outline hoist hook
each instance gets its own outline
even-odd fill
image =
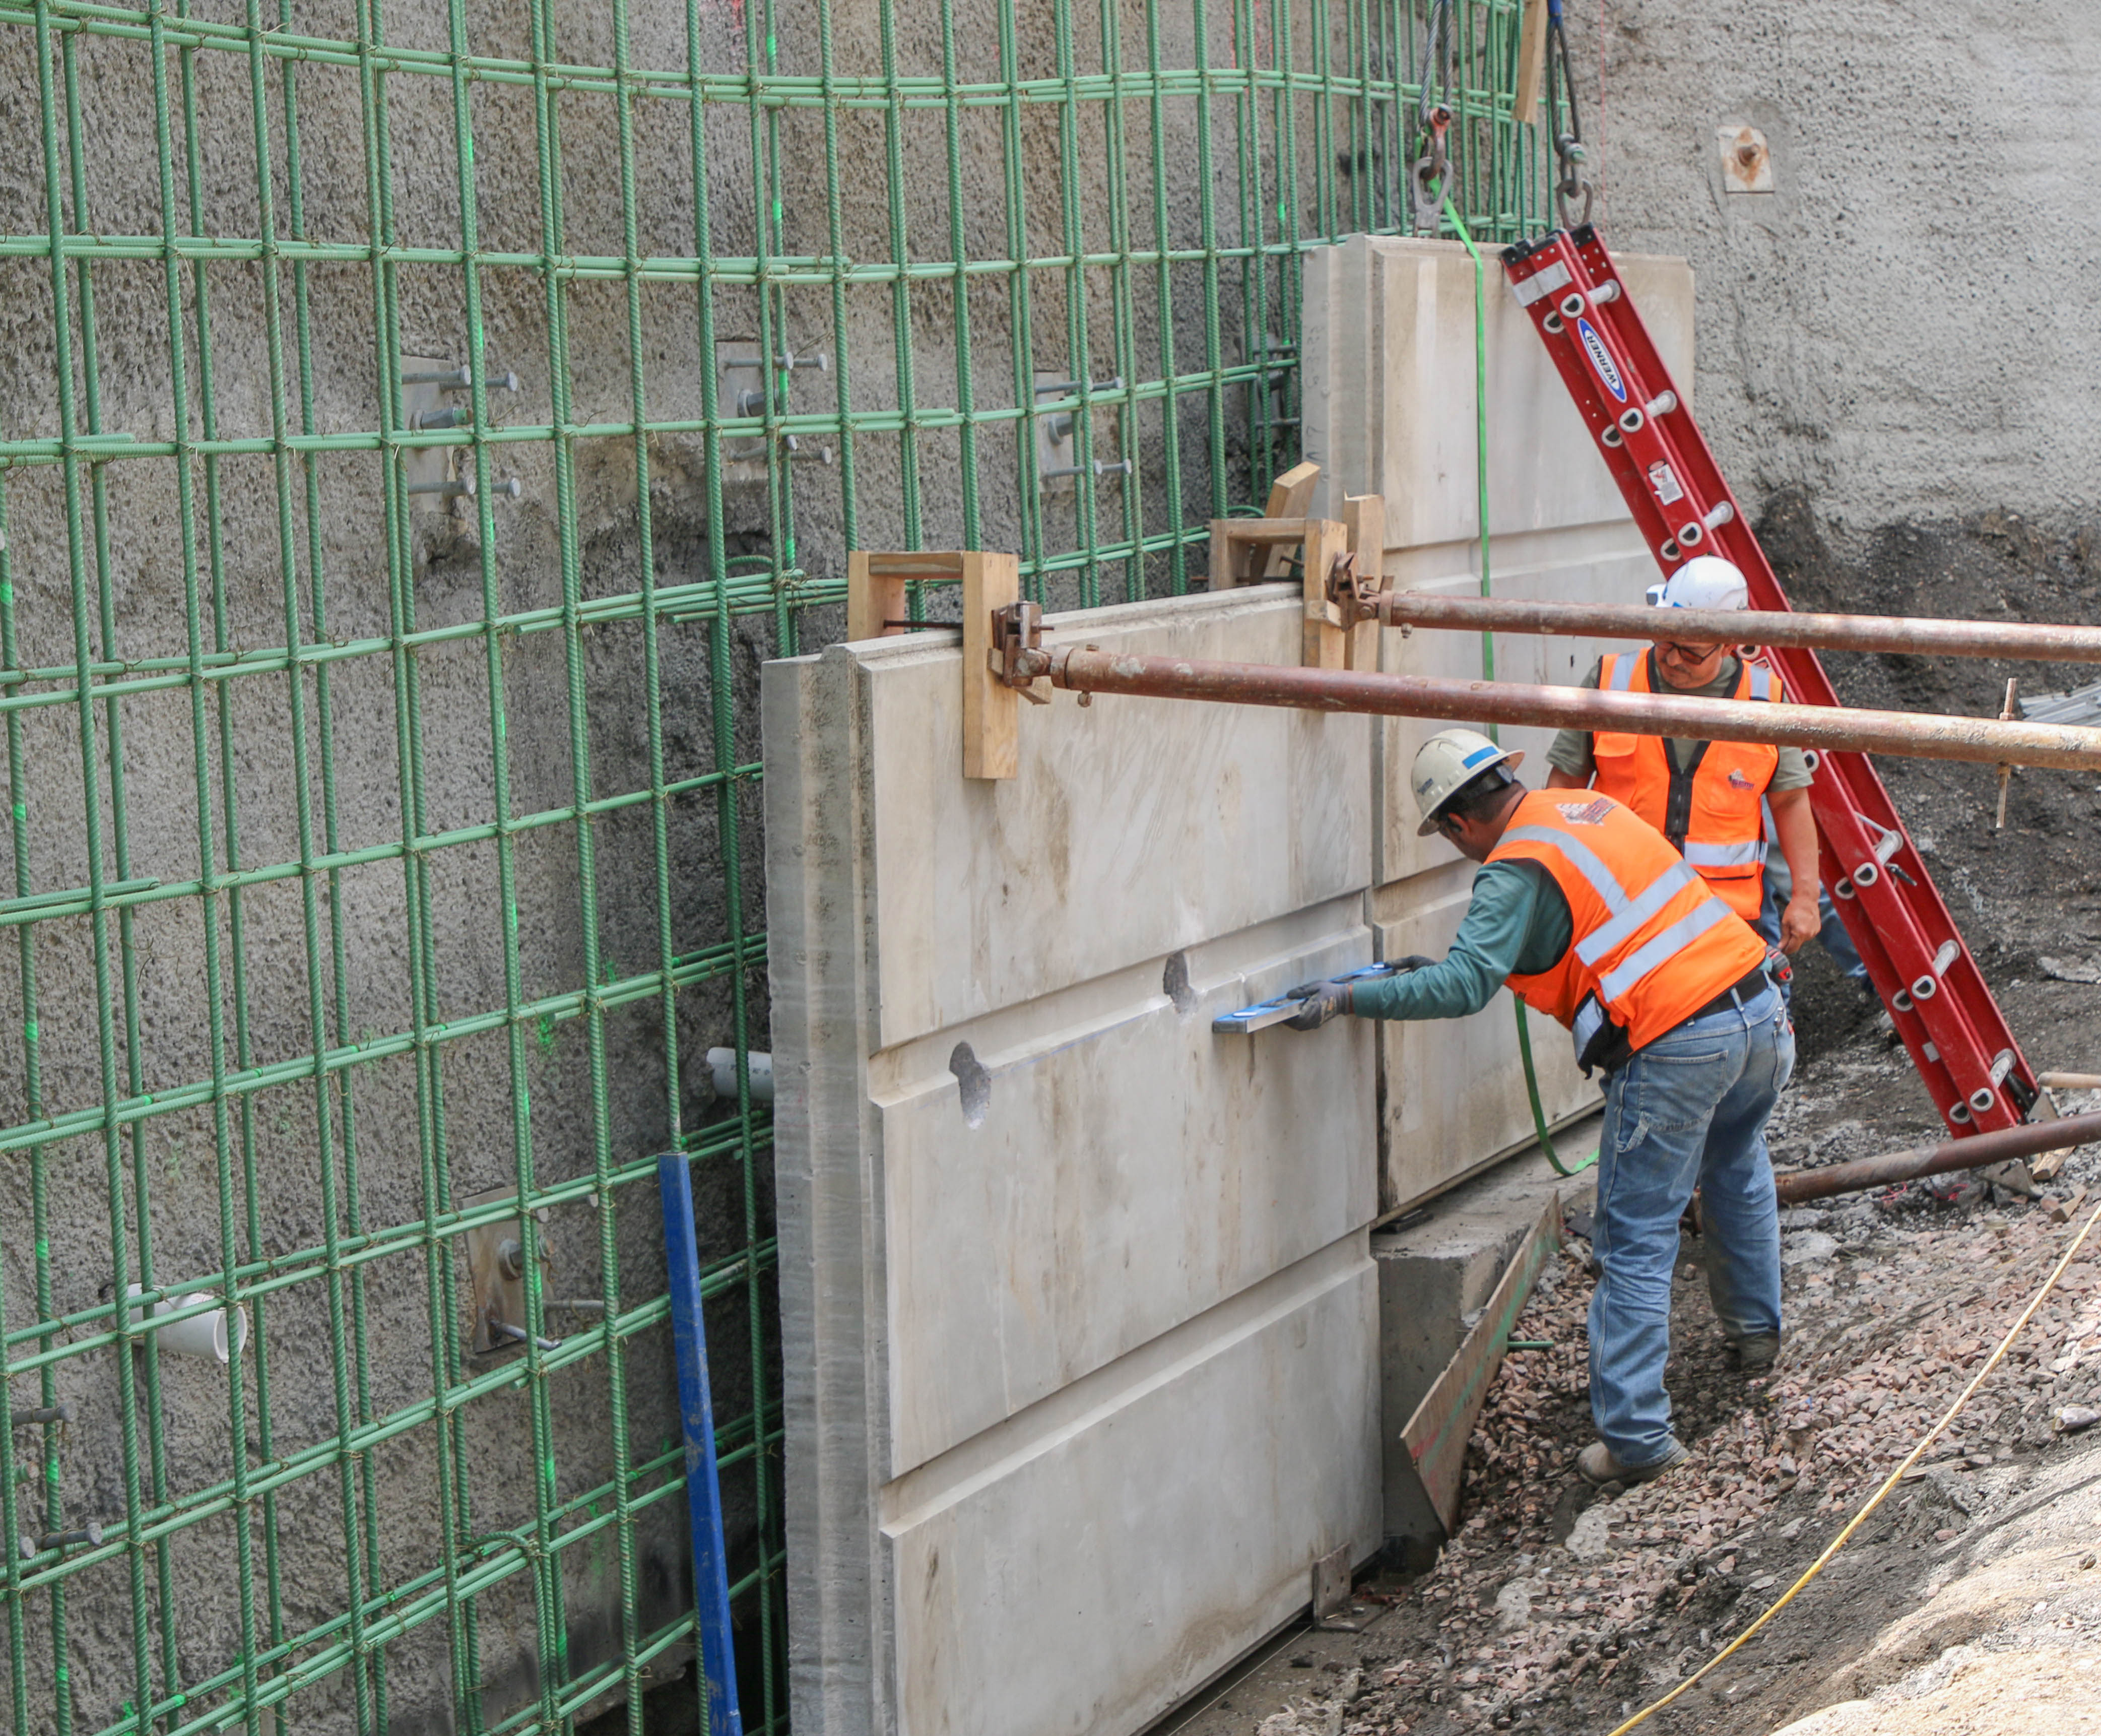
[[[1570,231],[1590,222],[1594,190],[1590,181],[1580,172],[1586,157],[1576,103],[1561,0],[1550,0],[1546,47],[1546,91],[1549,132],[1560,169],[1554,189],[1562,228]],[[1565,128],[1562,119],[1564,106],[1567,117]],[[1580,215],[1575,210],[1580,196]]]

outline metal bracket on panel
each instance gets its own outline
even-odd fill
[[[469,1334],[470,1348],[479,1355],[519,1349],[529,1339],[524,1295],[525,1240],[521,1219],[515,1216],[471,1228],[465,1237],[473,1310]],[[552,1257],[545,1230],[545,1211],[534,1211],[534,1237],[539,1255],[543,1294],[552,1269]],[[502,1189],[477,1195],[463,1202],[470,1207],[515,1199],[515,1189]],[[543,1351],[559,1348],[560,1340],[542,1337],[537,1341]]]
[[[1033,417],[1035,473],[1039,496],[1056,488],[1068,493],[1083,474],[1097,479],[1112,475],[1129,476],[1135,469],[1135,460],[1079,462],[1077,435],[1080,410],[1077,407]],[[1037,405],[1074,396],[1081,392],[1083,382],[1060,376],[1054,370],[1037,370],[1034,375],[1034,399]],[[1090,399],[1123,392],[1126,383],[1120,376],[1084,383]],[[1089,409],[1116,409],[1112,405],[1090,405]],[[1116,444],[1113,424],[1109,445]],[[1098,439],[1090,444],[1098,447],[1103,443]]]
[[[405,355],[400,360],[401,427],[405,432],[420,433],[470,427],[473,418],[468,397],[472,382],[469,367],[444,357]],[[441,512],[462,520],[471,519],[475,485],[470,449],[455,445],[402,448],[400,459],[405,489],[414,507]],[[520,383],[515,372],[485,376],[486,391],[517,392]],[[495,485],[492,493],[498,498],[517,499],[522,489],[518,479],[510,476]]]
[[[1321,1631],[1361,1632],[1364,1623],[1340,1619],[1341,1613],[1350,1606],[1352,1579],[1349,1546],[1345,1544],[1313,1561],[1311,1573],[1311,1614],[1314,1628]]]
[[[790,391],[798,372],[829,373],[829,356],[820,351],[800,355],[783,348],[767,365],[754,339],[718,339],[716,345],[716,413],[724,419],[767,421],[790,414]],[[722,445],[723,485],[762,485],[767,480],[769,441],[777,438],[785,461],[833,464],[834,449],[807,443],[798,435],[762,430],[742,437],[726,437]]]

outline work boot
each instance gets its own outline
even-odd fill
[[[1776,1332],[1727,1339],[1727,1348],[1730,1361],[1739,1371],[1749,1376],[1770,1371],[1776,1360],[1780,1347],[1780,1336]]]
[[[1654,1480],[1684,1463],[1689,1455],[1687,1449],[1674,1439],[1664,1456],[1651,1464],[1632,1467],[1621,1464],[1603,1441],[1595,1442],[1581,1450],[1576,1464],[1579,1473],[1586,1481],[1596,1487],[1615,1482],[1630,1486]]]

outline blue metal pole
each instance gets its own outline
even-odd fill
[[[736,1682],[728,1577],[692,1201],[688,1160],[679,1153],[666,1153],[657,1161],[667,1260],[670,1306],[674,1331],[694,1574],[694,1594],[705,1689],[705,1736],[744,1736]]]

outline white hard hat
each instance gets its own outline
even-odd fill
[[[1507,751],[1475,730],[1457,728],[1440,731],[1429,737],[1417,751],[1411,772],[1411,785],[1421,817],[1418,835],[1427,836],[1436,830],[1435,813],[1453,795],[1484,772],[1501,764],[1514,771],[1525,757],[1521,751]]]
[[[1664,582],[1649,587],[1646,596],[1652,604],[1665,607],[1737,611],[1749,608],[1748,585],[1741,569],[1733,563],[1718,556],[1700,556],[1688,560],[1671,573]]]

